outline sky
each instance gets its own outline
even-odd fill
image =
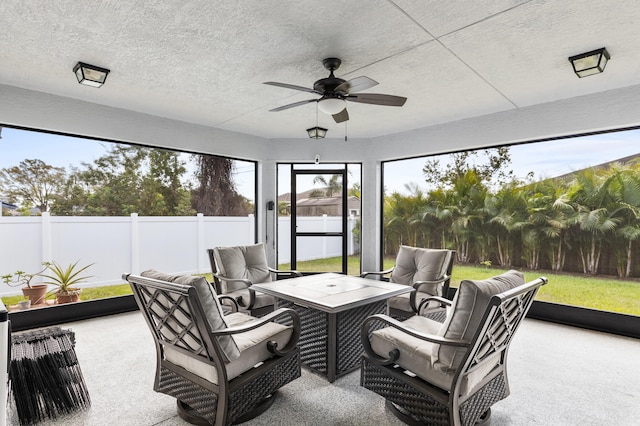
[[[618,159],[631,155],[640,153],[640,130],[634,130],[543,142],[510,146],[511,167],[517,177],[523,179],[532,171],[536,180],[557,176]],[[388,194],[395,191],[405,194],[409,193],[405,187],[406,183],[415,183],[423,189],[428,189],[422,174],[422,168],[429,157],[389,162],[385,163],[384,172],[385,187]],[[441,158],[441,164],[445,164],[447,155],[433,156],[432,158]]]
[[[19,165],[20,162],[26,159],[41,159],[51,166],[68,168],[72,166],[81,167],[82,162],[91,163],[106,153],[111,143],[81,138],[8,128],[2,128],[0,143],[0,169]],[[254,170],[253,163],[238,161],[235,165],[235,171],[238,192],[247,198],[253,201],[255,191],[253,182]],[[184,153],[180,155],[185,162],[190,162],[190,154]],[[187,169],[192,172],[193,168],[187,165]]]
[[[640,153],[640,130],[632,130],[537,143],[512,146],[510,150],[513,170],[518,178],[524,178],[530,172],[534,172],[535,179],[557,176],[587,167],[596,165],[631,155]],[[81,162],[92,162],[106,152],[109,143],[65,136],[7,128],[3,128],[0,141],[0,168],[16,166],[24,159],[40,158],[48,164],[58,167],[80,166]],[[413,183],[427,189],[422,172],[427,157],[405,160],[385,163],[385,187],[389,193],[396,191],[406,194],[405,184]],[[235,179],[238,191],[247,198],[254,199],[253,175],[253,164],[248,162],[239,162],[236,167]],[[437,156],[445,163],[447,155]],[[184,154],[184,159],[188,160],[190,154]]]

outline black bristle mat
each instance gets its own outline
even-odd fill
[[[62,330],[59,326],[45,329],[12,335],[10,375],[12,394],[20,424],[25,425],[33,424],[89,407],[91,402],[75,352],[75,334],[70,330]]]

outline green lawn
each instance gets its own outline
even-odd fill
[[[640,282],[629,280],[624,280],[613,277],[588,277],[564,274],[553,274],[549,272],[525,272],[525,279],[529,281],[543,275],[549,279],[549,283],[541,288],[536,299],[538,300],[640,316]],[[489,268],[477,266],[454,265],[451,286],[456,288],[462,279],[485,279],[503,272],[507,269]],[[128,284],[83,289],[81,300],[87,300],[131,294],[131,290]],[[298,263],[298,270],[307,271],[323,272],[340,270],[339,257]],[[356,255],[348,258],[348,271],[350,275],[358,275],[360,268],[359,259]],[[14,305],[24,297],[14,296],[1,298],[6,306]],[[393,266],[394,258],[384,260],[385,269]],[[278,269],[289,270],[289,264],[281,264]],[[206,274],[207,279],[211,281],[211,274]],[[53,294],[49,294],[47,298],[53,298]]]
[[[640,316],[640,282],[629,280],[624,280],[613,277],[590,277],[556,273],[535,271],[531,272],[524,271],[525,279],[530,281],[541,276],[546,276],[549,280],[548,284],[542,287],[538,293],[536,300],[576,306]],[[508,269],[485,268],[474,266],[455,265],[453,269],[451,286],[457,287],[462,279],[484,279],[506,271]]]

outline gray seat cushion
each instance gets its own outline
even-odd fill
[[[524,275],[514,269],[505,273],[486,280],[462,280],[444,324],[416,315],[403,322],[405,326],[420,332],[448,338],[471,340],[475,335],[491,298],[498,294],[524,284]],[[413,337],[393,327],[387,327],[372,333],[371,340],[372,349],[380,356],[387,357],[391,350],[398,348],[400,355],[396,363],[403,368],[410,371],[425,380],[445,390],[451,389],[455,373],[468,349],[436,344]],[[486,359],[463,377],[460,389],[460,395],[468,395],[477,384],[499,364],[501,353],[496,353]]]
[[[237,279],[245,279],[249,281],[253,284],[258,283],[270,282],[272,279],[268,267],[266,256],[265,247],[263,243],[245,246],[218,247],[214,248],[214,257],[216,266],[219,274],[225,277]],[[221,290],[224,295],[247,287],[242,283],[229,282],[222,280],[221,285]]]
[[[455,374],[453,370],[442,371],[433,367],[432,358],[433,350],[436,344],[413,337],[393,327],[388,327],[372,332],[371,345],[375,353],[383,357],[388,357],[389,352],[395,348],[399,349],[400,355],[396,363],[404,369],[409,371],[428,382],[445,390],[451,390]],[[477,368],[462,378],[459,395],[468,395],[474,388],[498,363],[501,354],[497,353],[485,361]],[[416,315],[403,322],[404,326],[423,333],[435,335],[441,327],[441,323]]]
[[[220,330],[228,327],[223,312],[222,308],[213,290],[213,288],[204,277],[163,273],[154,269],[141,272],[141,276],[158,280],[195,287],[199,299],[204,311],[206,318],[209,323],[212,330]],[[227,361],[234,360],[240,356],[240,350],[234,340],[228,336],[222,336],[217,339]]]
[[[412,285],[417,281],[432,281],[443,277],[446,273],[452,254],[451,250],[441,249],[434,249],[420,248],[401,245],[396,258],[395,265],[390,278],[390,282],[408,285]],[[425,284],[420,287],[419,291],[435,296],[442,296],[442,284]]]
[[[396,258],[395,265],[390,277],[390,282],[407,285],[412,285],[417,281],[432,281],[442,278],[446,273],[449,265],[451,261],[452,251],[444,249],[434,249],[420,248],[403,245],[401,245]],[[420,286],[416,298],[416,308],[423,299],[432,296],[443,296],[443,283],[438,284],[424,284]],[[409,302],[410,294],[404,294],[399,296],[395,296],[388,299],[388,307],[407,312],[413,312]],[[437,302],[432,302],[430,306],[438,306]]]
[[[446,338],[471,340],[477,331],[490,300],[493,296],[514,288],[524,283],[524,276],[520,271],[512,270],[486,280],[462,280],[453,301],[452,306],[444,323],[437,334]],[[434,367],[441,371],[455,370],[460,364],[467,350],[466,348],[459,348],[442,345],[434,345]]]
[[[227,380],[231,380],[250,370],[259,363],[274,356],[268,349],[267,343],[274,340],[279,348],[283,348],[290,340],[293,333],[292,328],[276,323],[270,322],[256,329],[233,335],[233,339],[236,343],[240,351],[240,357],[224,365],[227,375]],[[218,374],[215,368],[200,359],[189,356],[172,348],[168,347],[165,353],[167,360],[178,365],[212,383],[218,384]],[[226,318],[230,327],[240,326],[256,319],[243,313],[230,313]]]

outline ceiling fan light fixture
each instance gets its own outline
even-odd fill
[[[567,58],[572,64],[574,71],[579,78],[581,78],[603,72],[607,63],[610,58],[610,56],[605,47]]]
[[[334,115],[339,113],[346,108],[346,101],[342,99],[338,98],[327,98],[321,99],[318,103],[318,108],[324,113],[330,115]]]
[[[73,69],[79,83],[85,85],[98,88],[102,86],[106,80],[108,74],[111,70],[87,64],[86,63],[78,62]]]
[[[308,134],[309,138],[316,139],[320,139],[325,138],[327,131],[327,129],[316,126],[317,127],[310,128],[306,130]]]

